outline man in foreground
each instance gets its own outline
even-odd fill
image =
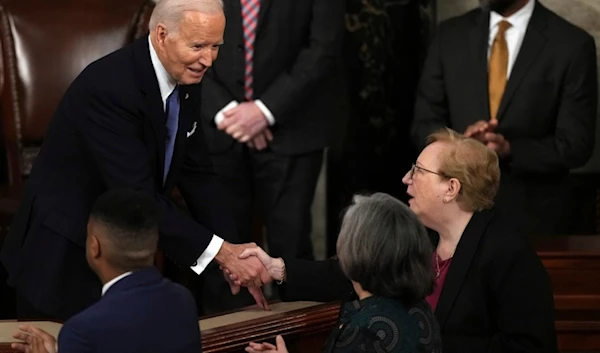
[[[101,196],[93,207],[87,227],[86,254],[87,262],[103,284],[101,300],[65,322],[56,341],[50,334],[30,325],[22,325],[14,337],[25,342],[12,344],[13,349],[30,353],[55,353],[59,348],[61,353],[75,353],[96,352],[100,353],[139,352],[167,352],[196,353],[201,352],[201,341],[194,299],[187,289],[164,278],[152,264],[159,240],[156,205],[146,192],[129,190],[112,190]]]

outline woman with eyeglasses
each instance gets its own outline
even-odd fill
[[[449,129],[444,129],[431,135],[428,146],[422,151],[414,165],[402,180],[408,187],[410,208],[424,225],[437,234],[431,236],[435,251],[432,255],[435,282],[434,291],[425,298],[434,311],[440,326],[444,353],[557,353],[557,346],[554,319],[553,295],[548,275],[540,260],[521,230],[516,228],[508,217],[493,211],[493,201],[499,186],[500,173],[497,155],[480,142],[463,136]],[[274,279],[283,283],[279,286],[281,298],[285,301],[307,300],[326,301],[340,299],[348,287],[337,260],[331,259],[323,261],[271,258],[259,248],[251,253],[258,256]]]
[[[493,211],[493,201],[499,186],[500,173],[497,155],[478,141],[467,138],[449,129],[444,129],[430,136],[428,145],[420,154],[415,164],[403,179],[410,197],[409,205],[426,227],[436,232],[432,237],[435,250],[433,256],[436,285],[433,293],[426,298],[434,310],[442,331],[443,352],[447,353],[508,352],[558,352],[555,332],[553,295],[548,275],[539,258],[520,229],[516,229],[510,219]]]

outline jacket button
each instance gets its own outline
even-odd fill
[[[197,266],[197,261],[194,261],[192,265],[192,267]]]

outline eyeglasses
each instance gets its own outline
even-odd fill
[[[412,180],[414,176],[414,174],[417,169],[434,174],[442,177],[448,179],[452,178],[451,177],[443,173],[436,172],[413,164],[412,165],[410,172],[410,179]]]

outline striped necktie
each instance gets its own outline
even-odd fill
[[[258,20],[258,16],[260,7],[260,0],[241,0],[242,10],[243,30],[245,54],[245,68],[244,91],[245,99],[249,101],[253,99],[253,63],[254,45]]]

